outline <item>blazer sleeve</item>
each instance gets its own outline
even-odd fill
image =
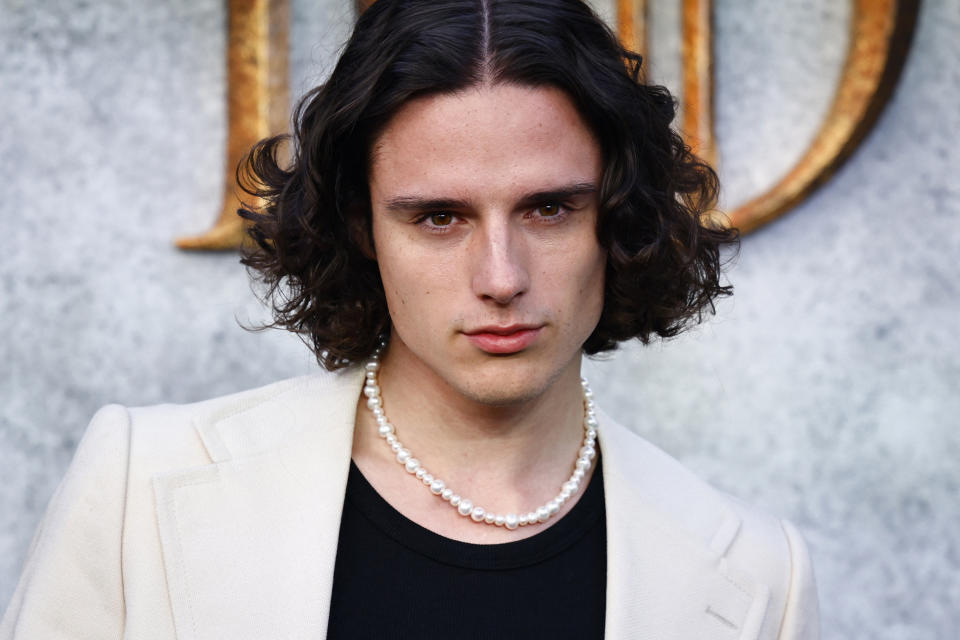
[[[20,580],[0,626],[0,640],[50,639],[86,639],[107,640],[123,637],[124,606],[121,552],[129,450],[130,418],[124,406],[112,405],[103,408],[95,415],[79,445],[69,469],[54,495],[32,542]]]
[[[791,572],[785,606],[778,640],[819,640],[819,608],[814,576],[809,552],[801,535],[791,522],[784,520],[782,525],[789,546],[791,565]]]

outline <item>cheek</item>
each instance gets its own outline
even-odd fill
[[[390,314],[397,325],[428,324],[438,315],[430,310],[438,311],[450,298],[456,282],[455,267],[436,253],[426,254],[409,247],[398,247],[392,246],[378,252],[379,267]]]
[[[396,316],[416,301],[419,291],[415,288],[421,279],[417,273],[410,269],[410,265],[401,260],[391,260],[391,256],[380,256],[381,277],[391,315]]]
[[[580,311],[584,325],[584,329],[587,334],[592,332],[599,320],[603,308],[605,281],[606,254],[599,245],[594,245],[586,256],[580,273],[578,297],[581,305]]]
[[[394,314],[412,302],[417,293],[416,284],[423,281],[419,269],[419,263],[415,256],[411,256],[410,242],[406,238],[401,230],[381,221],[375,212],[373,224],[373,238],[377,262],[390,312]]]
[[[544,271],[545,280],[550,281],[550,287],[559,292],[563,291],[567,296],[574,296],[583,301],[602,295],[606,260],[605,254],[599,245],[589,245],[585,246],[569,246],[552,253]]]

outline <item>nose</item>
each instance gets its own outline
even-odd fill
[[[480,298],[494,302],[500,305],[507,305],[527,291],[530,284],[525,243],[519,230],[514,229],[509,219],[488,220],[486,224],[480,226],[472,235],[469,248],[472,265],[472,285],[474,293]]]

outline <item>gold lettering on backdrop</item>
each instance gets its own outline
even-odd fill
[[[816,137],[798,162],[772,188],[730,212],[730,223],[746,232],[773,220],[801,202],[826,181],[855,150],[876,122],[892,92],[903,66],[913,33],[919,8],[919,0],[854,0],[851,43],[834,101]]]
[[[646,60],[648,53],[646,21],[648,17],[647,0],[619,0],[617,8],[617,21],[619,38],[625,47],[641,55]]]
[[[228,0],[227,90],[227,104],[228,124],[224,188],[220,213],[213,227],[201,235],[177,238],[177,247],[192,250],[218,250],[239,248],[245,239],[245,224],[236,212],[240,205],[239,190],[236,180],[236,168],[248,150],[261,138],[286,131],[290,108],[289,99],[288,60],[289,0]]]
[[[801,202],[827,180],[854,151],[873,126],[892,92],[902,68],[914,29],[920,0],[853,0],[852,37],[842,75],[829,112],[813,141],[795,165],[767,191],[729,212],[729,222],[747,233],[778,217]],[[683,107],[680,128],[690,144],[705,159],[716,165],[717,157],[713,127],[713,103],[712,0],[682,0]],[[619,34],[626,47],[645,38],[636,34],[647,26],[622,21],[636,0],[618,0]]]
[[[682,0],[682,58],[683,66],[682,87],[684,106],[682,111],[681,130],[696,153],[713,166],[717,161],[713,123],[713,57],[712,34],[712,0]]]

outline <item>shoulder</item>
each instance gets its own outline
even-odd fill
[[[721,515],[734,516],[761,529],[771,530],[776,523],[776,518],[716,489],[672,456],[638,434],[605,414],[601,414],[600,437],[605,461],[611,461],[620,479],[635,490],[630,494],[638,500],[642,500],[699,538],[709,534],[716,535],[717,517]]]
[[[196,402],[181,404],[161,404],[145,406],[126,407],[134,424],[140,429],[176,429],[188,426],[195,417],[213,414],[227,415],[241,412],[289,393],[308,388],[322,388],[334,385],[339,374],[324,371],[274,382],[266,385]],[[110,405],[115,408],[120,405]]]
[[[105,406],[96,413],[81,442],[81,448],[103,452],[109,449],[121,449],[129,455],[131,471],[138,470],[149,473],[157,473],[182,468],[191,464],[206,464],[217,457],[205,427],[226,421],[256,423],[262,430],[269,429],[279,436],[284,430],[284,414],[288,408],[308,398],[318,406],[359,389],[357,372],[351,369],[331,373],[324,371],[272,383],[267,385],[193,403],[127,407],[115,404]]]
[[[775,625],[783,629],[777,637],[775,628],[769,630],[776,638],[814,638],[817,634],[817,602],[810,558],[804,539],[792,523],[716,489],[667,453],[629,429],[601,413],[600,438],[604,458],[605,484],[610,480],[619,487],[619,501],[629,503],[616,508],[642,508],[658,514],[664,523],[711,555],[733,581],[762,586],[768,596],[768,613],[764,626]]]

